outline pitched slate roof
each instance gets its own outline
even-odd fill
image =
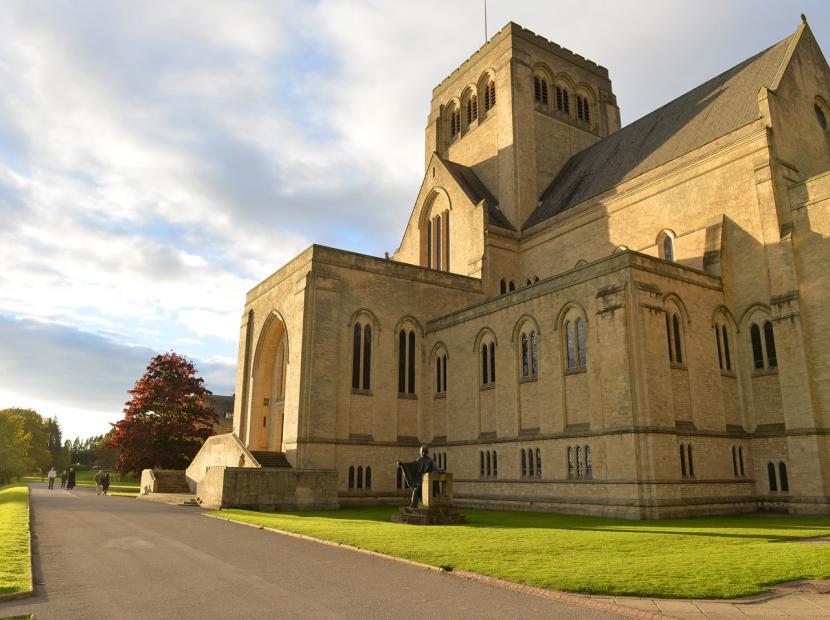
[[[498,202],[474,172],[471,168],[444,159],[439,157],[461,188],[468,196],[474,204],[478,204],[481,200],[485,201],[488,210],[489,222],[504,228],[513,229],[514,228],[498,207]]]
[[[759,115],[757,96],[760,85],[773,85],[791,42],[799,35],[800,29],[796,33],[712,79],[571,157],[540,198],[540,204],[524,224],[525,229],[565,210],[721,137],[757,119]]]

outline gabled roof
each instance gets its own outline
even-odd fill
[[[498,202],[474,172],[471,168],[443,159],[439,154],[439,158],[456,181],[461,189],[467,194],[473,204],[477,204],[483,200],[487,206],[490,223],[505,228],[515,230],[508,220],[498,207]]]
[[[582,202],[719,138],[759,118],[758,91],[762,85],[771,86],[776,83],[785,62],[804,27],[800,26],[796,33],[712,79],[571,157],[541,197],[539,205],[523,226],[530,227]]]

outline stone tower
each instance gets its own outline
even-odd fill
[[[567,160],[576,153],[620,128],[620,117],[607,69],[511,22],[434,88],[426,131],[425,160],[428,164],[434,151],[443,158],[471,168],[499,202],[499,209],[516,229],[520,229],[536,207],[541,195]]]

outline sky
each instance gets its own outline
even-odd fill
[[[425,126],[432,88],[484,43],[483,0],[399,2],[328,0],[211,1],[2,0],[0,14],[0,407],[32,407],[45,416],[57,416],[67,437],[101,435],[119,418],[130,389],[155,353],[172,350],[192,358],[213,393],[233,394],[240,320],[246,291],[310,244],[318,243],[380,256],[396,249],[423,176]],[[825,53],[830,49],[830,1],[688,0],[544,2],[528,0],[487,0],[489,35],[512,20],[608,68],[625,125],[794,32],[804,11]]]

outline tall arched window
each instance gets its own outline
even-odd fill
[[[585,456],[585,460],[586,478],[588,479],[592,479],[592,468],[591,451],[589,446],[585,446],[584,451]]]
[[[764,337],[766,349],[767,365],[770,368],[777,368],[777,359],[775,343],[772,323],[769,321],[764,322]]]
[[[355,485],[355,470],[354,466],[350,466],[348,472],[348,487],[349,489],[353,489]]]
[[[573,322],[567,321],[565,325],[567,357],[567,368],[572,369],[576,368],[576,355],[574,327]]]
[[[569,446],[567,449],[567,477],[569,480],[574,478],[574,461],[573,448]]]
[[[489,346],[490,360],[490,383],[495,383],[496,379],[496,368],[495,347],[495,343],[491,342]]]
[[[530,337],[531,355],[531,373],[534,377],[538,375],[538,337],[535,331],[531,331]]]
[[[493,477],[497,477],[498,475],[498,463],[497,452],[494,450],[492,453],[492,461],[493,473]]]
[[[672,313],[667,309],[666,318],[666,330],[667,336],[669,357],[670,361],[679,364],[683,364],[681,321],[677,313]]]
[[[485,458],[484,451],[480,451],[480,477],[484,478],[485,474]]]
[[[674,262],[674,253],[673,240],[671,236],[667,235],[663,238],[662,247],[663,245],[663,259],[669,262]]]
[[[738,450],[739,464],[740,470],[740,474],[742,477],[745,476],[744,465],[743,454],[742,447],[739,447]]]
[[[581,447],[577,446],[576,450],[577,478],[582,478],[583,474],[583,463]]]
[[[725,323],[722,325],[716,324],[714,328],[715,329],[716,341],[719,365],[720,369],[730,371],[732,367],[728,333]]]
[[[486,474],[488,477],[492,475],[491,458],[491,454],[489,450],[486,453]]]
[[[695,477],[694,466],[692,446],[688,444],[687,449],[687,458],[688,472],[690,477]]]
[[[528,449],[527,453],[528,457],[528,476],[532,479],[535,475],[534,458],[534,454],[533,449]]]
[[[360,373],[361,357],[362,327],[359,323],[354,325],[353,332],[353,361],[352,384],[352,389],[359,389],[360,383],[361,371]]]
[[[586,369],[587,360],[585,322],[580,316],[574,321],[566,321],[565,326],[566,367],[570,370]]]
[[[527,334],[523,333],[521,336],[521,367],[522,377],[530,377],[530,362],[529,339]]]
[[[536,448],[536,477],[541,479],[542,475],[542,465],[541,450],[538,448]]]
[[[521,449],[520,456],[521,454],[520,466],[521,476],[522,478],[526,477],[527,473],[527,468],[526,453],[525,449]]]
[[[686,461],[685,452],[685,445],[680,443],[679,449],[680,453],[680,457],[681,475],[684,479],[687,475]]]
[[[577,349],[577,357],[578,367],[582,369],[586,368],[587,360],[586,344],[585,323],[582,318],[577,318],[576,323]]]
[[[736,478],[739,474],[738,472],[737,453],[737,448],[734,446],[732,446],[732,457],[733,473]]]
[[[536,377],[538,374],[538,338],[534,329],[527,332],[522,332],[521,337],[521,376],[524,378]]]
[[[398,385],[400,394],[415,394],[415,348],[416,340],[414,330],[408,330],[402,329],[399,333],[399,339],[398,343],[399,349]]]
[[[362,466],[358,466],[357,471],[357,481],[356,486],[359,490],[363,488],[363,468]]]
[[[723,342],[724,352],[724,357],[726,368],[726,370],[731,370],[732,367],[731,362],[731,358],[729,342],[728,333],[726,325],[722,325],[721,328]]]
[[[750,335],[753,355],[754,367],[756,369],[764,369],[764,360],[761,340],[760,329],[757,324],[752,324],[750,331]]]
[[[371,489],[372,483],[372,478],[371,467],[367,465],[365,472],[365,488],[367,489]]]
[[[372,328],[370,324],[364,325],[363,361],[362,388],[366,390],[370,389],[371,365]]]
[[[769,490],[769,492],[775,492],[778,490],[776,476],[776,469],[774,464],[771,461],[767,466]]]
[[[779,462],[779,471],[780,487],[782,492],[789,492],[789,485],[788,481],[787,468],[785,462]]]
[[[482,373],[482,385],[487,385],[489,382],[489,361],[488,348],[487,344],[482,344],[481,351]]]

